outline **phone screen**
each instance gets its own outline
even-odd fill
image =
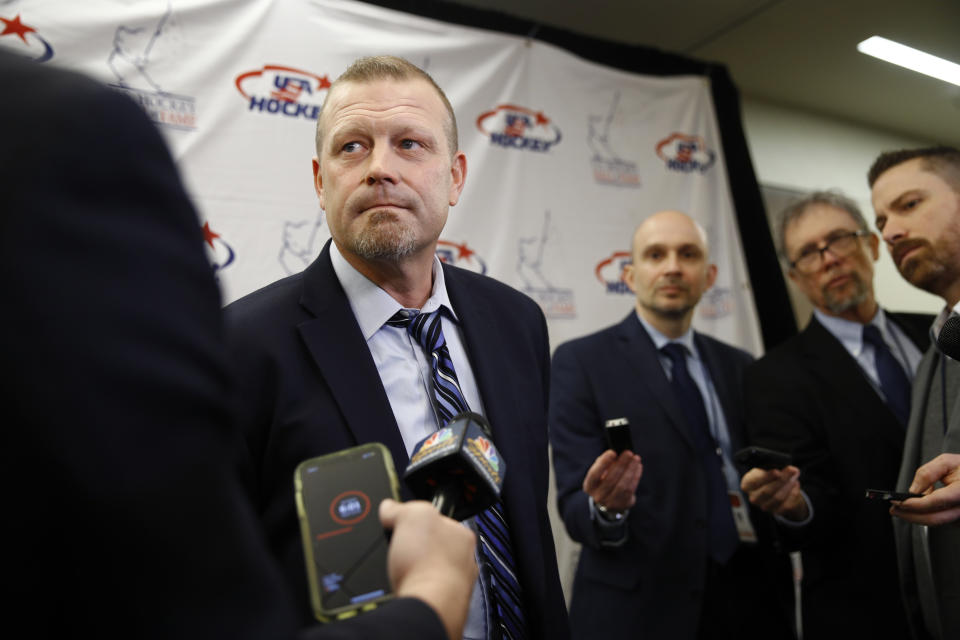
[[[390,454],[381,444],[365,445],[300,463],[296,473],[297,501],[304,541],[308,575],[316,613],[320,619],[328,619],[338,614],[368,605],[391,596],[387,571],[387,537],[378,517],[378,504],[386,497],[397,499],[397,485]]]

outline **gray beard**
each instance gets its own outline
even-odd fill
[[[363,230],[356,238],[352,249],[355,254],[367,260],[398,261],[413,254],[417,248],[416,234],[409,226],[390,221],[378,222],[372,219],[372,224]]]
[[[868,295],[868,290],[864,283],[858,276],[854,276],[856,289],[853,295],[847,298],[841,299],[836,299],[828,292],[824,292],[824,299],[825,305],[832,313],[839,314],[843,313],[857,306],[866,300]]]

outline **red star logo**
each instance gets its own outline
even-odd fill
[[[27,33],[36,32],[36,29],[23,24],[20,20],[20,15],[19,14],[12,20],[10,20],[0,17],[0,21],[2,21],[4,25],[4,30],[0,32],[0,36],[11,35],[11,34],[19,36],[24,43],[27,43],[25,36]]]
[[[213,240],[220,237],[220,235],[212,231],[209,226],[209,222],[204,222],[202,229],[205,242],[211,247],[209,248],[214,249]]]
[[[328,89],[331,87],[331,83],[329,80],[328,75],[325,75],[319,79],[318,89]]]
[[[536,122],[538,126],[545,125],[549,124],[549,119],[541,112],[536,112]]]
[[[458,260],[469,258],[473,256],[475,252],[467,247],[467,243],[462,243],[464,244],[458,246]]]

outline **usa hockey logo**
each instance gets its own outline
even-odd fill
[[[209,222],[204,222],[202,229],[204,240],[207,246],[207,254],[214,272],[218,273],[230,265],[235,261],[235,252],[232,247],[223,240],[221,236],[210,228]]]
[[[671,135],[658,143],[656,147],[656,153],[665,163],[669,170],[687,173],[697,171],[703,174],[712,167],[716,160],[716,152],[708,148],[702,137],[675,133]]]
[[[275,65],[266,65],[260,69],[245,72],[238,75],[235,80],[236,89],[247,102],[248,111],[317,121],[327,90],[332,86],[327,75],[322,76],[290,67]]]
[[[604,287],[607,293],[616,294],[633,294],[624,279],[624,268],[632,262],[632,257],[629,251],[616,251],[596,265],[595,272],[596,278]]]
[[[466,269],[485,276],[487,270],[487,266],[484,260],[473,250],[469,248],[466,242],[462,243],[457,243],[439,239],[436,254],[442,262]]]
[[[504,104],[481,114],[476,121],[478,130],[490,139],[491,145],[537,152],[547,152],[562,140],[561,130],[542,112],[515,105]]]
[[[15,52],[28,57],[37,62],[46,62],[52,58],[54,54],[52,46],[38,31],[35,27],[23,23],[19,13],[12,19],[0,17],[0,24],[3,28],[0,32],[0,42],[4,47],[8,47]],[[4,38],[9,35],[13,38]],[[18,42],[15,38],[20,38]]]

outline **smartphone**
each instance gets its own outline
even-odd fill
[[[606,438],[609,448],[613,449],[618,455],[625,450],[633,451],[633,445],[628,418],[622,417],[620,418],[606,420],[604,429]]]
[[[777,451],[755,446],[750,446],[737,451],[734,456],[735,462],[748,469],[753,468],[760,468],[765,470],[776,469],[780,469],[789,465],[792,463],[791,455]]]
[[[869,499],[874,499],[886,501],[901,501],[917,497],[923,497],[923,494],[920,494],[908,492],[898,492],[890,490],[867,489],[866,492],[865,497]]]
[[[390,452],[381,443],[372,443],[304,461],[296,468],[294,476],[295,497],[299,518],[312,606],[316,617],[324,622],[352,616],[375,607],[392,596],[387,570],[388,537],[378,518],[378,506],[384,498],[398,499],[398,483]]]

